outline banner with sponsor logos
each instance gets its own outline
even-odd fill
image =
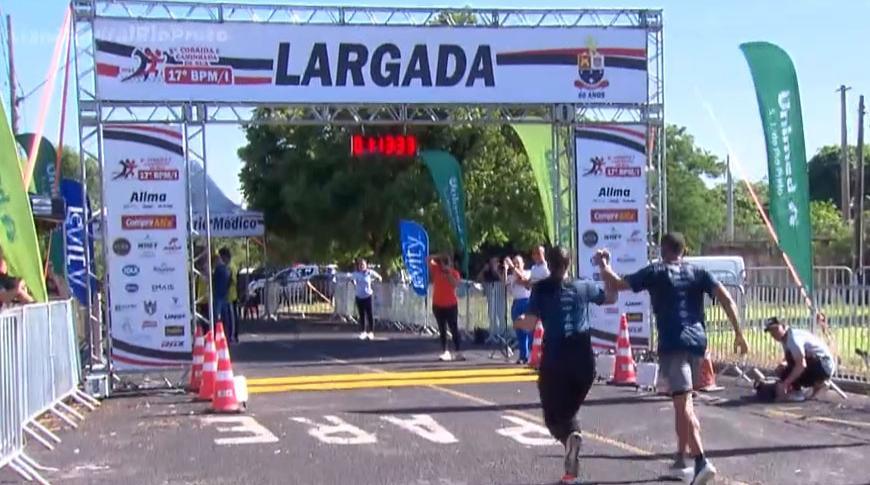
[[[210,214],[210,229],[211,237],[241,238],[244,237],[262,237],[265,233],[264,218],[261,212],[246,212]],[[193,229],[199,233],[204,235],[206,228],[205,223],[206,219],[205,215],[195,213],[193,217]]]
[[[400,236],[403,261],[410,278],[413,290],[420,296],[427,296],[429,284],[429,236],[424,227],[415,221],[400,220]]]
[[[103,130],[104,156],[103,182],[106,209],[105,224],[113,364],[118,370],[148,369],[189,364],[191,357],[191,342],[190,287],[188,277],[188,214],[185,160],[181,128],[176,126],[106,125]]]
[[[576,130],[576,146],[578,254],[580,276],[600,281],[601,277],[597,267],[592,259],[597,248],[607,248],[611,251],[613,268],[619,275],[633,273],[648,264],[647,241],[648,230],[645,126],[588,125]],[[628,292],[621,293],[618,304],[599,307],[594,305],[589,308],[593,331],[593,344],[599,347],[614,347],[618,331],[620,314],[627,314],[631,344],[636,347],[648,347],[650,340],[650,322],[649,299],[646,293],[636,294]]]
[[[88,274],[96,274],[95,268],[92,225],[86,225],[86,221],[91,217],[90,199],[85,200],[82,185],[79,181],[63,178],[60,183],[60,192],[66,203],[66,214],[63,233],[64,239],[58,242],[52,242],[52,251],[58,245],[66,263],[60,267],[65,268],[66,280],[71,292],[82,306],[89,306],[87,285],[90,284],[92,293],[97,290],[97,281],[95,277],[88,278]],[[86,258],[90,262],[91,270],[87,271],[85,262]],[[87,229],[87,249],[85,245],[85,233]]]
[[[778,46],[765,42],[751,42],[740,45],[749,65],[755,86],[768,154],[769,204],[770,218],[775,229],[780,248],[793,265],[807,293],[811,296],[813,291],[813,237],[809,203],[809,188],[807,162],[799,89],[795,68],[788,54]]]
[[[647,101],[647,32],[641,28],[511,28],[426,26],[420,27],[384,26],[348,26],[194,22],[106,19],[94,20],[98,86],[101,99],[119,101],[236,101],[290,103],[459,103],[643,103]]]

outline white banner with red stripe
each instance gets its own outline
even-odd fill
[[[577,129],[575,136],[576,146],[577,242],[580,276],[600,282],[601,276],[593,259],[596,250],[603,247],[611,250],[613,270],[623,275],[639,270],[648,263],[648,236],[646,131],[644,126],[622,125],[586,125]],[[594,345],[600,348],[614,348],[618,334],[620,314],[627,314],[632,347],[647,348],[650,341],[649,299],[647,293],[622,292],[618,304],[600,307],[593,305],[590,312]]]
[[[188,223],[187,180],[182,131],[180,126],[105,125],[103,129],[104,151],[103,183],[105,212],[104,223],[108,278],[108,303],[113,367],[118,370],[143,370],[184,365],[191,363],[192,342],[188,258]]]
[[[94,19],[97,91],[102,100],[178,102],[203,101],[295,103],[647,103],[647,32],[644,28],[520,27],[497,29],[488,27],[317,25],[265,24],[106,19]]]

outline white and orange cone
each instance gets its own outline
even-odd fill
[[[231,360],[227,341],[224,333],[222,324],[218,322],[217,355],[217,370],[215,383],[214,396],[212,402],[212,411],[219,413],[235,413],[240,411],[241,407],[236,395],[235,386],[235,380],[233,374]]]
[[[541,364],[543,350],[542,343],[543,345],[544,328],[541,322],[538,320],[534,332],[529,362],[530,368],[539,369]]]
[[[636,364],[633,357],[630,341],[627,318],[624,313],[620,319],[620,326],[616,344],[616,361],[613,379],[607,384],[623,386],[637,386],[636,369]]]
[[[202,369],[204,361],[204,352],[205,340],[200,326],[196,324],[196,328],[194,336],[194,344],[192,356],[192,364],[189,383],[188,390],[192,392],[198,392],[202,381]]]
[[[197,401],[210,401],[213,395],[215,386],[215,381],[217,369],[217,358],[214,338],[211,329],[205,334],[205,341],[204,356],[201,375],[201,380],[197,397]]]

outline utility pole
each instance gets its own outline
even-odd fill
[[[843,85],[839,87],[841,106],[841,155],[840,170],[841,192],[841,207],[843,218],[846,222],[851,220],[850,176],[850,168],[847,138],[847,118],[846,93],[850,88]]]
[[[855,225],[856,261],[856,268],[861,275],[865,264],[864,259],[864,211],[865,189],[864,150],[864,118],[865,112],[864,97],[862,94],[859,98],[857,144],[857,162],[858,166],[857,175],[857,193]]]
[[[18,110],[19,100],[16,91],[14,55],[12,25],[11,15],[6,14],[7,40],[9,67],[10,110],[11,122],[11,128],[13,135],[18,135],[18,123],[19,119]]]
[[[735,238],[734,215],[734,187],[733,178],[730,161],[730,154],[726,158],[726,236],[728,242],[733,242]]]

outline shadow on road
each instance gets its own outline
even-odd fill
[[[787,445],[764,447],[754,447],[706,450],[705,455],[711,458],[726,458],[760,454],[802,452],[813,450],[851,448],[865,447],[870,448],[870,444],[857,442],[843,443],[824,445]],[[673,452],[647,455],[580,455],[584,458],[595,459],[622,460],[641,461],[655,461],[668,460],[673,458]]]

